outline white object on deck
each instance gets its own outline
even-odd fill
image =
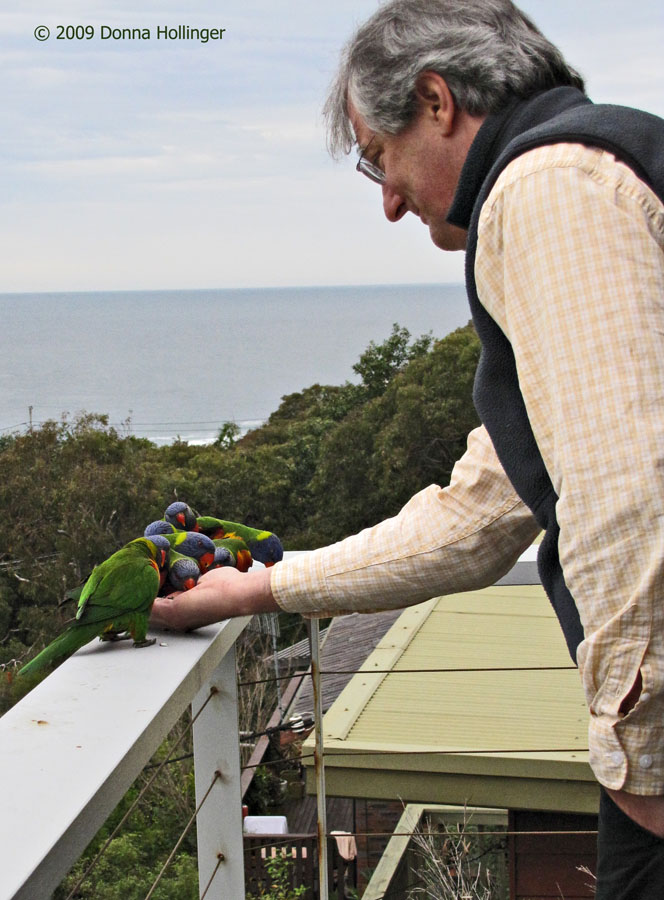
[[[250,815],[245,817],[244,822],[244,833],[258,835],[264,834],[271,835],[279,835],[288,834],[288,830],[287,817],[280,815]]]

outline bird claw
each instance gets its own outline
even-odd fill
[[[127,632],[122,633],[112,632],[100,635],[100,640],[104,642],[116,642],[130,639],[131,636]]]
[[[151,639],[145,639],[141,641],[134,641],[133,648],[141,648],[151,646],[156,643],[156,638]]]

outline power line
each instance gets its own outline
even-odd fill
[[[571,665],[552,666],[473,667],[460,668],[452,667],[393,669],[321,669],[321,676],[345,675],[398,674],[416,674],[439,673],[451,674],[457,673],[506,672],[527,672],[531,671],[538,672],[577,670],[577,666]],[[295,676],[291,675],[281,676],[242,682],[238,682],[237,687],[253,686],[261,684],[267,684],[277,681],[287,680]],[[311,675],[309,671],[302,675]]]
[[[530,836],[540,836],[544,837],[569,835],[576,836],[595,836],[599,833],[596,829],[558,830],[534,831],[509,830],[506,826],[505,829],[473,831],[468,831],[466,827],[452,834],[470,838],[490,836],[511,837]],[[415,837],[423,835],[423,831],[342,831],[342,837],[351,836],[357,838],[386,837]],[[245,834],[245,837],[252,839],[258,844],[265,840],[265,847],[271,847],[287,846],[296,842],[297,835],[290,836],[286,835],[279,835],[279,840],[270,839],[270,835],[250,834]],[[431,832],[433,837],[446,837],[446,832]],[[329,832],[324,835],[327,839],[335,838],[341,835]],[[244,849],[245,853],[254,849],[250,847]],[[469,822],[469,826],[482,824]],[[305,837],[318,837],[313,833]]]

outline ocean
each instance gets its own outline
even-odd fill
[[[112,425],[161,445],[179,438],[195,444],[213,441],[222,422],[235,421],[243,433],[264,421],[278,406],[282,397],[316,383],[335,384],[358,380],[351,368],[370,341],[379,343],[389,336],[393,322],[408,328],[414,338],[429,332],[439,339],[470,319],[464,285],[401,285],[76,293],[0,294],[0,319],[4,336],[0,365],[0,435],[24,431],[29,425],[86,412],[107,414]]]

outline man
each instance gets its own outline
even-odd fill
[[[664,209],[663,122],[642,112],[590,104],[579,75],[509,0],[391,0],[362,27],[348,45],[325,108],[333,154],[359,148],[358,170],[381,186],[385,216],[396,223],[408,212],[418,215],[441,250],[466,249],[468,297],[483,347],[474,396],[484,426],[473,432],[448,488],[426,487],[395,517],[344,541],[264,571],[243,575],[223,569],[203,577],[184,605],[166,599],[155,604],[155,620],[176,627],[193,627],[228,616],[279,609],[324,615],[405,605],[439,594],[483,587],[505,573],[541,528],[546,532],[538,555],[541,575],[581,674],[590,710],[590,762],[601,785],[598,891],[599,900],[660,900],[664,895]]]

